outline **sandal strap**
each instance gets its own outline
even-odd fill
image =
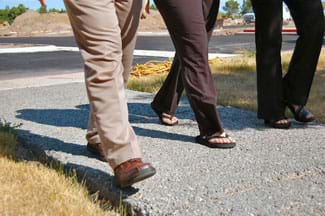
[[[216,133],[208,136],[202,136],[202,138],[208,140],[216,138],[218,139],[219,137],[219,139],[224,138],[229,138],[230,137],[227,133],[223,133],[219,134],[220,133]]]
[[[161,118],[165,118],[172,119],[173,117],[173,116],[163,112],[162,114],[161,112]]]

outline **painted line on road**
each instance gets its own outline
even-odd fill
[[[165,51],[147,50],[135,50],[134,53],[135,56],[140,56],[155,57],[159,57],[172,58],[175,56],[175,52],[173,51]],[[238,55],[233,54],[215,53],[209,53],[209,58],[225,58],[234,57]]]
[[[59,46],[49,45],[47,46],[36,46],[32,47],[10,48],[1,48],[0,50],[0,54],[16,54],[29,53],[50,52],[68,51],[69,52],[77,52],[79,51],[78,47],[69,47]],[[135,56],[156,57],[169,58],[173,58],[176,52],[172,51],[168,51],[146,50],[134,50],[134,54]],[[233,57],[238,56],[234,54],[214,53],[209,53],[209,58],[224,58]]]
[[[52,45],[48,45],[46,46],[41,46],[25,47],[7,48],[1,48],[0,50],[0,54],[13,54],[30,53],[49,52],[66,51],[70,51],[77,52],[79,51],[78,47],[61,47]]]

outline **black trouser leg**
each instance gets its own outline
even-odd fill
[[[179,69],[171,72],[175,73],[178,72],[185,89],[191,105],[197,119],[201,135],[210,135],[217,132],[221,133],[223,131],[220,119],[216,107],[216,94],[213,77],[212,77],[208,63],[208,34],[206,30],[206,18],[203,11],[202,1],[192,0],[180,0],[176,1],[172,0],[156,0],[155,2],[165,21],[176,49],[177,57],[179,64]],[[178,76],[178,81],[173,80],[173,83],[179,83],[180,81]],[[171,88],[175,93],[175,88]],[[154,101],[158,101],[157,97]],[[172,77],[168,80],[171,81]],[[162,95],[168,95],[167,93]]]
[[[255,35],[256,45],[257,84],[258,102],[258,117],[265,119],[278,119],[284,116],[285,105],[284,103],[282,81],[281,52],[282,36],[281,32],[282,30],[282,0],[252,0],[252,4],[256,17],[256,21],[255,25],[256,31]]]
[[[324,33],[324,18],[322,5],[320,0],[296,1],[298,0],[285,0],[286,3],[291,13],[295,23],[299,37],[296,43],[296,46],[289,67],[288,72],[284,78],[284,86],[285,98],[289,103],[299,105],[306,105],[314,75],[319,57],[322,45]]]

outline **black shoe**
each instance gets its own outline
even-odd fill
[[[299,122],[306,123],[314,121],[315,119],[314,115],[309,111],[305,108],[305,106],[291,104],[287,104],[288,107],[293,114],[294,115],[294,119]]]
[[[287,120],[287,118],[283,117],[285,118],[281,118],[276,120],[264,120],[264,124],[270,127],[278,129],[289,129],[291,125],[291,122],[289,121],[286,122],[288,123],[279,123],[280,120]]]

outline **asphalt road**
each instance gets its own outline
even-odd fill
[[[10,79],[36,76],[52,74],[60,74],[70,72],[78,72],[82,71],[82,63],[80,55],[78,52],[61,51],[61,52],[24,53],[6,54],[0,54],[0,79]],[[210,42],[209,49],[209,53],[226,53],[231,54],[243,50],[255,50],[254,35],[233,35],[231,36],[213,36]],[[10,43],[19,44],[50,45],[76,47],[73,37],[31,37],[27,38],[0,38],[0,45]],[[139,36],[137,42],[136,49],[147,50],[173,51],[174,50],[172,42],[168,36]],[[288,50],[293,48],[297,36],[293,35],[283,35],[283,50]],[[143,63],[152,60],[162,60],[165,58],[136,56],[135,55],[134,64]]]

